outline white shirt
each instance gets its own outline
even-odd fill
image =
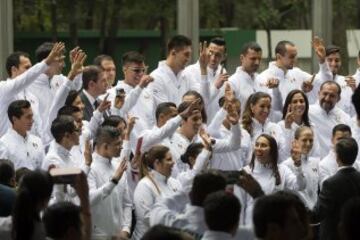
[[[313,209],[317,201],[317,196],[319,181],[319,165],[320,159],[318,158],[309,157],[305,156],[302,156],[301,161],[302,168],[304,175],[306,179],[306,187],[304,190],[298,191],[300,196],[304,202],[308,209]],[[291,157],[282,163],[282,164],[286,165],[295,175],[296,168],[297,168],[294,164],[294,163]]]
[[[350,116],[352,116],[351,117],[356,115],[355,109],[352,103],[352,96],[354,92],[347,84],[345,80],[345,76],[337,75],[336,74],[333,78],[333,82],[334,81],[340,85],[341,89],[341,96],[340,101],[335,105],[338,107]],[[357,80],[356,82],[356,86],[357,86],[359,82]]]
[[[295,174],[286,166],[282,164],[278,164],[278,168],[281,181],[279,185],[276,185],[276,180],[273,171],[270,167],[262,165],[256,158],[255,161],[254,168],[252,171],[249,165],[243,168],[256,179],[259,183],[261,187],[265,194],[270,194],[280,190],[288,189],[297,191],[305,189],[306,185],[306,179],[302,171],[302,167],[297,168]],[[239,199],[242,204],[241,214],[241,218],[240,223],[246,225],[252,225],[252,216],[254,201],[254,199],[249,195],[241,188],[234,184],[234,193]]]
[[[150,177],[145,177],[140,180],[135,190],[134,195],[135,214],[137,220],[133,234],[132,239],[138,240],[143,236],[150,226],[149,217],[150,219],[150,213],[153,206],[157,201],[159,201],[158,197],[165,197],[170,196],[181,189],[180,183],[176,180],[172,178],[167,178],[159,173],[155,171],[150,171],[153,181],[148,178]]]
[[[117,235],[121,230],[130,233],[132,202],[129,193],[125,175],[123,176],[117,185],[116,185],[110,181],[118,165],[110,161],[112,160],[102,157],[96,151],[93,155],[93,162],[88,177],[90,202],[91,206],[93,230],[93,236],[101,237],[108,236],[106,237]]]
[[[336,155],[333,149],[331,149],[327,155],[322,159],[321,160],[319,164],[319,175],[320,187],[322,187],[323,182],[328,178],[332,176],[336,173],[338,169],[338,165],[336,161]]]
[[[324,157],[330,150],[332,145],[331,143],[332,133],[333,128],[338,124],[345,124],[351,127],[351,119],[346,113],[336,106],[328,113],[322,109],[318,101],[316,104],[310,105],[309,110],[309,118],[311,122],[315,124],[317,131],[318,140],[320,148],[320,157]]]
[[[28,132],[25,138],[19,134],[12,127],[8,129],[7,133],[0,138],[0,143],[3,147],[0,148],[0,154],[1,158],[8,159],[14,163],[15,170],[20,168],[25,167],[31,170],[37,169],[41,167],[45,154],[43,146],[40,138]]]
[[[165,198],[163,198],[153,205],[150,215],[150,224],[151,226],[159,224],[180,229],[187,230],[193,233],[201,235],[208,229],[205,222],[204,217],[204,211],[202,207],[195,206],[191,205],[188,193],[182,191]]]
[[[166,61],[159,61],[158,68],[153,71],[150,75],[154,78],[153,82],[149,84],[148,88],[152,93],[154,97],[156,105],[157,105],[163,102],[172,102],[178,105],[182,102],[182,97],[187,91],[192,90],[199,91],[200,88],[195,80],[185,74],[181,71],[176,75],[170,67],[166,63]]]
[[[22,91],[30,85],[34,81],[38,78],[40,74],[46,71],[48,67],[44,61],[39,63],[38,63],[33,66],[22,74],[13,79],[6,81],[0,81],[0,116],[2,116],[0,119],[0,137],[6,133],[6,132],[11,126],[10,122],[7,116],[7,112],[9,104],[15,100],[16,100],[16,95]]]

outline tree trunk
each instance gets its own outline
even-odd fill
[[[85,25],[85,29],[93,29],[93,23],[95,8],[95,0],[87,0],[86,3],[87,8],[88,10],[86,16]]]
[[[108,32],[108,36],[105,42],[104,50],[106,50],[103,52],[113,57],[115,57],[117,33],[119,28],[120,20],[121,13],[120,13],[122,1],[120,0],[115,0],[113,5],[113,9],[111,15],[109,27]]]
[[[77,6],[78,0],[70,0],[68,1],[69,11],[69,31],[71,42],[72,47],[74,47],[78,45],[78,34],[77,15]]]
[[[101,11],[102,13],[100,23],[100,32],[99,45],[99,49],[100,53],[103,53],[105,49],[104,50],[105,46],[106,34],[107,34],[106,30],[108,11],[109,0],[104,0]]]
[[[167,44],[167,41],[169,37],[169,32],[170,32],[169,28],[169,24],[168,20],[165,16],[161,16],[159,19],[160,25],[160,34],[161,52],[161,56],[163,59],[165,58],[167,53],[166,54],[167,48],[166,49]]]
[[[51,25],[52,41],[54,41],[54,42],[58,40],[57,27],[57,0],[52,0],[51,3]]]

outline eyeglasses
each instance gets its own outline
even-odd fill
[[[142,73],[146,73],[148,68],[148,66],[143,67],[145,68],[131,67],[127,67],[127,69],[129,69],[135,73],[139,74]]]
[[[218,52],[214,52],[210,50],[209,50],[208,54],[209,56],[213,56],[217,58],[221,58],[220,59],[224,57],[224,54]]]

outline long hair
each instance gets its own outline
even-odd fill
[[[38,170],[29,173],[23,176],[20,183],[17,194],[17,198],[16,198],[12,216],[13,227],[12,228],[12,239],[17,240],[26,240],[31,239],[34,232],[35,222],[40,222],[40,217],[39,206],[46,203],[50,198],[52,191],[53,187],[53,183],[51,177],[47,172]]]
[[[156,145],[152,147],[149,150],[143,154],[141,159],[140,170],[141,178],[148,176],[149,172],[150,169],[154,169],[154,164],[156,160],[162,161],[165,157],[167,152],[169,152],[170,149],[168,147],[161,145]]]
[[[242,124],[244,129],[247,130],[251,137],[252,135],[252,130],[253,132],[252,125],[252,118],[254,115],[251,109],[251,106],[255,105],[260,99],[265,98],[269,98],[271,101],[271,96],[268,94],[264,92],[256,92],[249,96],[249,97],[246,103],[242,118]]]
[[[278,148],[276,140],[271,136],[267,134],[262,134],[256,139],[258,139],[261,137],[263,137],[267,139],[269,143],[270,147],[270,159],[269,163],[276,181],[276,185],[279,185],[281,182],[281,180],[279,172],[277,162],[278,164]],[[254,150],[252,157],[250,164],[249,164],[252,171],[253,171],[255,164],[255,152]]]
[[[285,119],[287,112],[288,107],[292,100],[294,96],[294,95],[299,93],[303,96],[305,103],[305,110],[302,117],[302,121],[303,125],[310,127],[310,122],[308,114],[309,110],[309,102],[307,97],[303,91],[297,89],[290,91],[286,98],[283,109],[283,115],[282,119]]]

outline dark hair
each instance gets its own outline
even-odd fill
[[[44,212],[43,220],[46,232],[48,237],[55,239],[59,239],[63,238],[69,229],[73,228],[80,232],[81,232],[81,220],[80,213],[81,215],[81,210],[80,206],[78,206],[70,202],[60,202],[52,205],[47,208]]]
[[[351,128],[348,125],[344,124],[340,124],[336,125],[334,128],[333,126],[332,133],[332,137],[334,137],[336,133],[336,132],[340,131],[341,132],[350,132],[348,133],[352,134]]]
[[[286,45],[295,46],[294,43],[291,42],[286,40],[282,40],[284,41],[279,41],[276,46],[275,49],[275,55],[277,54],[281,54],[279,55],[284,56],[287,51],[286,46]]]
[[[180,158],[182,162],[186,164],[190,164],[189,162],[189,158],[191,157],[195,158],[199,155],[203,148],[203,144],[201,143],[191,143],[187,148],[185,152],[185,153],[182,154]]]
[[[58,112],[58,116],[63,116],[61,115],[68,116],[72,116],[74,113],[81,112],[81,109],[75,106],[70,105],[66,105],[62,107],[61,107]]]
[[[99,146],[99,145],[104,144],[104,143],[109,144],[120,137],[122,133],[121,134],[120,130],[115,127],[111,126],[102,126],[100,127],[99,127],[96,133],[95,140],[94,138],[94,143]]]
[[[12,180],[15,176],[15,172],[14,165],[10,160],[4,159],[0,159],[0,184],[5,185],[11,187],[15,187],[11,185],[11,178]]]
[[[200,99],[200,104],[203,106],[201,110],[202,120],[203,123],[206,123],[207,121],[207,116],[205,108],[205,104],[204,100],[202,96],[199,92],[192,90],[190,90],[186,92],[183,96],[183,98],[187,96],[193,96],[197,99]],[[183,111],[183,110],[185,110],[184,108],[182,111],[178,111],[179,113]],[[179,107],[180,109],[180,106]]]
[[[192,205],[202,207],[205,199],[209,194],[217,191],[224,190],[225,190],[226,185],[226,181],[224,177],[212,171],[208,171],[197,175],[195,176],[190,194],[190,200]]]
[[[166,155],[170,150],[168,147],[161,145],[156,145],[152,147],[147,151],[148,152],[143,153],[141,160],[141,168],[140,166],[141,177],[147,176],[148,174],[148,169],[154,169],[154,164],[156,160],[160,161],[160,162],[164,159]]]
[[[326,57],[334,53],[339,53],[340,55],[340,47],[333,45],[328,45],[325,50],[326,52]]]
[[[360,85],[358,85],[358,86],[354,92],[352,96],[352,102],[354,106],[357,116],[358,121],[360,118]]]
[[[37,62],[40,62],[46,58],[48,58],[47,57],[51,51],[54,45],[54,43],[50,42],[44,42],[36,49],[35,54],[35,55]]]
[[[126,127],[127,125],[127,124],[125,120],[121,117],[117,115],[111,115],[105,118],[103,124],[102,122],[101,126],[111,126],[117,128],[117,127],[120,123],[124,123]]]
[[[135,63],[140,64],[144,63],[145,59],[145,57],[141,54],[138,52],[134,51],[131,51],[124,53],[122,57],[122,64],[125,65],[129,63]]]
[[[245,55],[243,56],[247,55],[249,49],[256,51],[254,52],[258,52],[262,51],[262,50],[261,46],[257,43],[252,41],[253,42],[248,42],[246,43],[242,46],[240,54]]]
[[[50,198],[52,191],[53,187],[53,183],[51,177],[48,172],[37,170],[29,173],[25,175],[20,183],[17,194],[13,211],[12,220],[13,227],[12,228],[12,239],[17,240],[24,240],[33,238],[34,228],[36,222],[40,222],[40,218],[39,205],[43,203],[45,208],[46,203]]]
[[[353,138],[342,138],[337,142],[335,146],[335,150],[337,157],[344,165],[348,165],[351,166],[355,162],[358,152],[358,145],[355,139]]]
[[[311,127],[307,126],[301,126],[297,128],[294,134],[294,138],[297,139],[299,139],[302,132],[306,130],[310,130],[313,134],[314,136],[314,132]]]
[[[176,104],[172,102],[163,102],[159,104],[156,109],[155,116],[156,117],[156,121],[160,120],[159,119],[160,114],[166,114],[170,113],[170,109],[172,108],[176,108]]]
[[[177,36],[173,36],[168,42],[167,47],[168,55],[170,54],[171,50],[176,50],[176,51],[182,48],[189,46],[193,45],[192,44],[191,40],[187,37],[182,35],[175,35]]]
[[[290,104],[293,98],[296,94],[301,94],[304,99],[305,103],[305,110],[302,117],[302,124],[309,127],[311,126],[308,114],[309,110],[309,104],[308,99],[304,92],[300,90],[296,89],[291,91],[290,91],[285,100],[285,102],[283,108],[283,115],[282,119],[285,119],[287,113],[288,107]]]
[[[224,38],[222,37],[215,37],[211,39],[210,38],[209,44],[213,43],[214,44],[220,46],[224,46],[225,53],[226,51],[226,42]]]
[[[276,185],[279,185],[281,183],[281,179],[278,168],[278,146],[276,140],[271,136],[267,134],[262,134],[258,136],[256,140],[262,137],[266,138],[268,140],[270,147],[270,154],[269,152],[270,157],[270,161],[269,163],[273,172],[276,182]],[[249,164],[252,171],[254,170],[255,162],[255,153],[253,152],[252,158],[250,164]]]
[[[240,217],[241,206],[239,201],[237,197],[230,193],[228,193],[222,190],[223,191],[219,191],[211,193],[207,196],[204,202],[204,209],[205,221],[209,229],[213,231],[228,232],[234,229],[234,227],[238,226]]]
[[[254,206],[253,214],[253,218],[254,230],[257,238],[265,238],[268,231],[268,224],[272,223],[283,227],[285,223],[288,219],[287,218],[288,213],[291,208],[294,208],[303,224],[303,225],[307,227],[309,221],[306,209],[304,204],[297,195],[293,193],[284,191],[279,191],[273,194],[263,196],[257,199]]]
[[[50,131],[54,138],[57,143],[61,143],[59,142],[64,138],[66,133],[70,133],[70,134],[76,131],[76,127],[74,122],[74,118],[72,116],[66,115],[60,115],[52,122]]]
[[[100,74],[101,74],[102,70],[100,67],[94,65],[90,65],[90,66],[85,67],[83,71],[83,78],[82,76],[83,82],[83,87],[86,91],[89,87],[89,83],[92,82],[90,81],[97,82]]]
[[[79,92],[75,90],[71,90],[68,94],[68,95],[65,101],[65,106],[72,106],[73,104],[73,103],[79,95]]]
[[[268,94],[264,92],[257,92],[250,95],[245,105],[244,111],[242,117],[242,124],[244,129],[248,131],[251,136],[252,136],[252,130],[253,132],[252,125],[252,121],[253,114],[251,109],[251,105],[255,105],[260,99],[265,98],[269,98],[271,101],[271,96]]]
[[[15,173],[15,177],[16,185],[18,186],[20,183],[23,177],[27,174],[33,171],[25,167],[20,167],[22,168],[17,169]]]
[[[340,218],[341,229],[345,236],[345,238],[343,239],[350,240],[355,240],[359,238],[360,234],[360,229],[358,225],[358,219],[360,215],[360,197],[356,197],[349,199],[343,206],[341,211]]]
[[[338,89],[338,96],[341,96],[341,91],[342,93],[341,87],[338,83],[334,81],[329,80],[324,82],[320,85],[320,91],[322,90],[323,86],[329,84],[329,85],[333,84],[331,85],[336,85]]]
[[[8,56],[6,60],[6,70],[9,77],[11,77],[11,68],[14,67],[18,68],[20,64],[20,57],[22,56],[28,58],[29,58],[29,54],[25,52],[20,51],[16,51]]]
[[[184,238],[185,233],[181,232],[180,230],[162,225],[154,225],[156,226],[152,226],[142,237],[141,240],[183,240]]]
[[[103,61],[107,60],[110,61],[114,61],[112,57],[108,55],[102,54],[103,55],[99,55],[94,58],[93,63],[95,65],[101,68],[102,68],[102,65],[101,65]]]
[[[31,105],[29,101],[25,100],[16,100],[12,102],[11,102],[8,108],[7,114],[8,112],[8,117],[10,121],[12,124],[14,123],[12,118],[14,117],[18,118],[22,118],[21,117],[24,113],[23,114],[23,109],[27,109],[31,107]]]

